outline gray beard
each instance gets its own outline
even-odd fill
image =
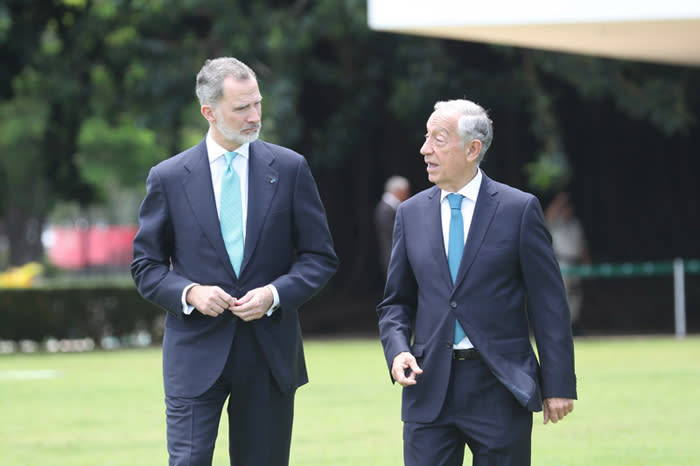
[[[233,143],[240,145],[247,143],[251,143],[255,141],[259,138],[260,128],[253,134],[245,135],[238,131],[232,130],[224,125],[217,122],[216,124],[217,130],[221,133],[224,138]]]

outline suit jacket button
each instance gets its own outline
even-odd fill
[[[455,308],[457,307],[457,303],[456,301],[452,301],[450,304],[450,307],[454,309]]]

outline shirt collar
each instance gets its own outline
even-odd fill
[[[217,143],[212,137],[210,132],[208,132],[206,138],[206,144],[209,162],[210,164],[215,162],[218,158],[222,156],[229,151]],[[245,143],[238,148],[234,151],[244,158],[248,160],[249,154],[250,143]]]
[[[456,193],[460,194],[476,203],[483,176],[481,170],[477,167],[477,174],[464,186]],[[443,201],[447,195],[452,193],[441,189],[441,196],[440,200]]]

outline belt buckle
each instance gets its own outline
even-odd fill
[[[454,360],[471,360],[478,359],[479,355],[478,356],[478,351],[474,348],[470,348],[466,349],[457,349],[453,350],[453,356],[452,354]]]

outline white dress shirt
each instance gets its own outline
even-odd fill
[[[477,168],[477,172],[473,179],[456,193],[464,196],[461,205],[461,210],[463,218],[464,234],[464,240],[466,244],[473,216],[474,210],[482,180],[482,174],[481,170]],[[447,195],[452,193],[441,189],[441,216],[445,253],[447,256],[448,252],[451,210]],[[453,349],[464,349],[471,348],[474,346],[466,335],[460,342],[454,344]]]
[[[205,142],[209,161],[216,207],[217,213],[220,217],[221,180],[226,168],[226,163],[224,153],[230,152],[218,144],[211,136],[208,131]],[[233,160],[232,165],[240,180],[242,207],[242,217],[243,239],[245,244],[248,204],[248,178],[249,156],[250,143],[245,143],[235,150],[238,155]],[[183,312],[190,315],[194,307],[186,302],[186,296],[189,289],[198,284],[194,283],[187,286],[183,291],[182,296]],[[273,304],[266,314],[270,316],[279,305],[279,296],[275,286],[271,284],[268,285],[273,295]]]

